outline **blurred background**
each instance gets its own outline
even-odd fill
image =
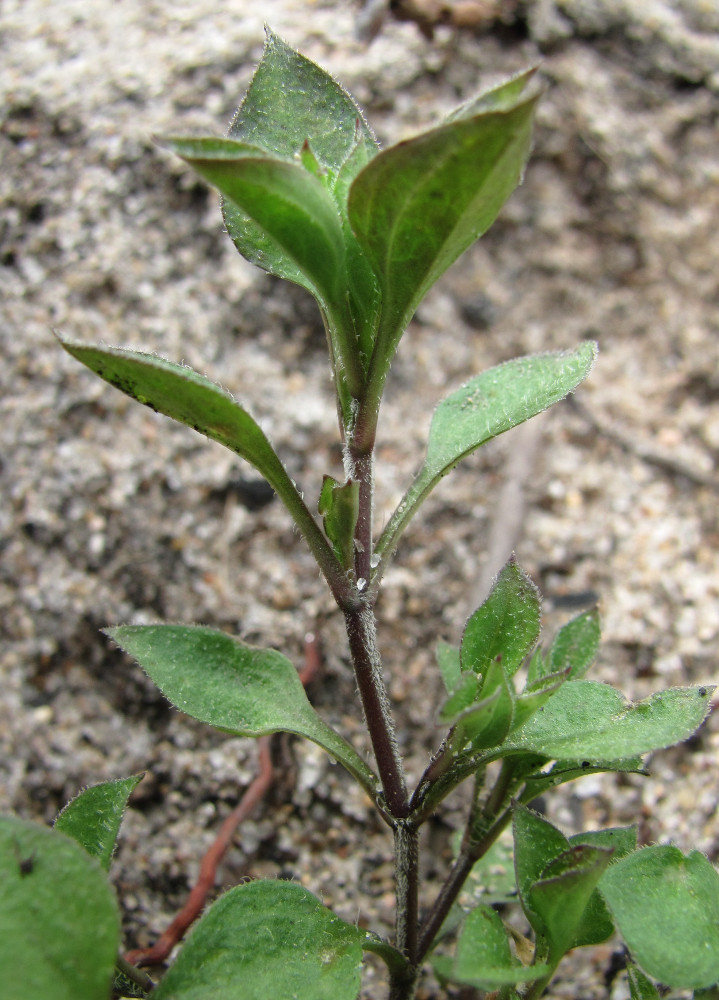
[[[325,667],[309,694],[320,711],[363,751],[363,729],[338,617],[286,514],[250,469],[222,448],[126,399],[62,354],[52,335],[135,347],[185,362],[225,385],[257,416],[311,504],[324,474],[342,469],[321,317],[309,296],[250,267],[225,237],[216,195],[152,141],[161,134],[223,134],[262,53],[263,22],[335,75],[356,97],[383,145],[429,126],[485,84],[539,60],[546,85],[527,177],[489,233],[448,273],[425,300],[399,348],[383,408],[378,457],[377,526],[386,521],[421,461],[432,408],[474,373],[517,355],[599,341],[600,361],[576,396],[477,453],[442,483],[405,535],[377,606],[385,660],[411,777],[418,777],[440,736],[433,717],[441,692],[432,650],[438,638],[458,643],[463,625],[512,549],[544,593],[546,633],[599,601],[605,637],[595,677],[618,684],[633,699],[671,685],[716,681],[719,598],[717,499],[719,444],[719,8],[713,0],[506,0],[334,3],[268,0],[261,5],[203,0],[5,0],[0,9],[0,326],[2,398],[0,402],[0,809],[47,822],[84,784],[147,770],[125,823],[115,874],[131,947],[152,941],[184,899],[204,849],[256,770],[254,744],[218,735],[171,710],[138,669],[112,648],[99,629],[118,622],[195,621],[282,649],[300,665],[307,630],[321,637]],[[285,779],[241,830],[221,874],[225,886],[248,874],[295,877],[349,918],[384,933],[391,918],[391,844],[359,795],[319,751],[287,742]],[[641,819],[641,838],[700,848],[716,862],[719,728],[714,718],[689,745],[654,757],[649,779],[587,777],[549,809],[566,831]],[[612,988],[611,944],[556,981],[551,996],[605,997]],[[449,860],[456,802],[428,828],[427,899]],[[370,971],[366,996],[378,993]],[[423,996],[441,996],[428,980]]]

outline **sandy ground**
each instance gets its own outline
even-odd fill
[[[114,870],[130,946],[146,943],[162,930],[195,877],[199,857],[256,768],[253,743],[221,736],[171,710],[138,669],[111,648],[98,629],[114,622],[196,621],[227,629],[254,643],[278,646],[300,664],[305,631],[317,629],[325,651],[324,675],[311,689],[312,702],[363,751],[366,747],[341,629],[315,569],[278,503],[264,504],[252,471],[222,449],[126,400],[61,354],[51,330],[79,339],[129,345],[183,360],[229,387],[258,417],[308,497],[340,466],[323,334],[312,300],[250,268],[224,236],[216,197],[152,142],[153,134],[222,134],[262,51],[262,20],[334,73],[361,101],[381,141],[390,143],[432,122],[488,80],[542,57],[547,87],[528,176],[490,233],[441,281],[419,310],[391,372],[378,453],[378,522],[388,517],[420,460],[433,405],[470,375],[515,355],[597,339],[601,360],[576,399],[541,418],[534,433],[516,431],[472,457],[438,489],[406,535],[377,608],[388,674],[410,776],[419,776],[438,737],[433,718],[441,687],[431,653],[438,637],[454,642],[510,544],[544,593],[547,632],[599,599],[605,638],[595,677],[616,683],[633,698],[673,685],[716,680],[719,586],[716,464],[719,453],[719,157],[719,9],[704,0],[499,3],[499,19],[479,31],[441,27],[428,40],[411,24],[387,20],[370,47],[356,39],[358,6],[295,0],[244,3],[5,0],[0,15],[0,194],[1,482],[0,809],[47,821],[85,784],[147,770],[127,817]],[[239,834],[221,874],[225,886],[248,874],[295,877],[346,916],[388,933],[392,905],[390,840],[345,778],[317,749],[286,743],[282,782]],[[687,746],[655,756],[646,780],[587,779],[547,808],[566,831],[639,819],[644,841],[671,840],[719,859],[716,720]],[[622,997],[622,978],[607,986],[613,944],[579,957],[552,987],[551,997]],[[427,830],[424,899],[430,901],[447,862],[461,803],[456,801]],[[509,500],[525,504],[518,535],[508,522]],[[364,996],[380,997],[379,970],[369,970]],[[424,996],[443,996],[428,979]]]

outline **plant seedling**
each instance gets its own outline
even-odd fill
[[[70,354],[123,393],[228,447],[257,470],[276,492],[311,551],[342,616],[374,760],[368,762],[311,706],[295,666],[275,649],[252,647],[212,627],[173,625],[123,625],[106,633],[140,664],[176,708],[227,733],[260,738],[282,731],[312,740],[343,765],[385,822],[395,846],[396,924],[391,940],[346,923],[298,883],[252,881],[225,892],[204,914],[151,994],[155,1000],[266,1000],[354,1000],[360,992],[363,953],[374,953],[387,964],[390,1000],[411,1000],[429,962],[439,980],[509,1000],[539,998],[567,951],[621,934],[631,954],[629,981],[632,998],[658,997],[654,981],[707,998],[719,980],[719,877],[705,856],[666,845],[638,848],[635,827],[597,830],[568,838],[530,805],[556,786],[595,772],[643,773],[645,755],[691,737],[710,710],[710,687],[673,688],[633,705],[612,687],[586,678],[597,653],[600,626],[596,611],[586,611],[564,625],[548,645],[539,646],[540,600],[537,589],[513,558],[502,568],[487,599],[469,618],[457,645],[439,644],[437,658],[447,697],[438,715],[445,734],[415,788],[408,787],[384,679],[375,615],[382,579],[406,528],[432,490],[467,454],[566,397],[590,372],[597,352],[594,343],[510,361],[471,378],[438,403],[419,471],[381,533],[374,531],[375,438],[387,376],[400,339],[427,290],[492,223],[522,176],[530,149],[533,114],[541,92],[531,67],[464,104],[433,129],[381,151],[357,104],[328,74],[269,32],[262,59],[226,138],[169,138],[163,143],[222,193],[226,230],[244,258],[312,293],[324,319],[344,460],[344,477],[317,484],[317,512],[308,505],[259,425],[241,402],[200,373],[148,353],[61,341]],[[106,876],[123,812],[138,775],[85,790],[61,813],[52,831],[12,818],[0,821],[0,960],[8,996],[50,1000],[107,998],[118,948],[118,912]],[[437,891],[419,886],[419,831],[449,793],[468,780],[474,789],[454,861]],[[459,902],[463,886],[483,884],[483,866],[508,827],[513,837],[510,884],[470,905]],[[522,907],[529,929],[526,937],[504,924],[501,906],[512,900]],[[140,996],[152,985],[124,962]],[[42,864],[42,881],[27,876]]]

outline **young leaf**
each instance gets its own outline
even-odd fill
[[[372,771],[348,743],[317,714],[310,704],[296,670],[290,661],[277,651],[248,646],[226,634],[207,627],[171,625],[121,626],[105,630],[108,636],[139,663],[168,699],[181,711],[228,733],[253,737],[284,731],[306,737],[320,746],[341,763],[373,798],[376,792],[377,781]]]
[[[547,866],[569,848],[569,842],[565,836],[547,820],[534,811],[523,806],[516,806],[513,815],[514,861],[517,887],[522,904],[533,927],[543,927],[539,914],[534,910],[530,894],[532,888],[540,879]]]
[[[283,501],[311,548],[328,581],[344,576],[318,525],[304,504],[298,491],[259,425],[233,397],[210,380],[191,369],[149,354],[117,348],[89,346],[60,339],[61,346],[72,356],[109,383],[143,404],[188,426],[225,446],[253,465],[267,480]]]
[[[528,685],[547,675],[568,671],[567,678],[577,680],[584,676],[596,658],[601,636],[598,609],[593,609],[579,615],[570,621],[559,630],[546,657],[531,661],[528,677]]]
[[[575,930],[572,941],[572,947],[595,945],[607,940],[614,933],[614,923],[609,913],[599,890],[595,889]],[[629,826],[582,833],[569,837],[570,846],[585,845],[605,848],[612,852],[611,859],[612,864],[636,850],[637,834],[636,826]]]
[[[518,729],[525,724],[532,715],[540,709],[567,679],[568,672],[546,675],[529,690],[525,689],[523,693],[516,698],[514,716],[512,722],[512,730]]]
[[[627,974],[630,990],[630,1000],[660,1000],[660,995],[657,989],[639,968],[632,964],[627,966]],[[695,992],[695,999],[697,995]]]
[[[530,148],[532,115],[539,94],[521,95],[513,107],[497,111],[487,111],[447,123],[379,153],[356,177],[350,189],[348,206],[351,227],[378,275],[382,298],[381,317],[370,369],[370,397],[367,401],[367,421],[374,423],[383,385],[396,346],[420,300],[443,272],[490,227],[503,205],[520,180]]]
[[[544,410],[567,395],[590,373],[598,349],[593,342],[584,342],[572,351],[542,354],[508,361],[477,376],[442,401],[435,410],[431,423],[426,457],[419,474],[392,515],[375,548],[377,555],[393,551],[401,534],[423,501],[442,478],[462,459],[487,442]]]
[[[359,481],[349,480],[342,485],[329,475],[325,475],[317,509],[323,518],[325,532],[345,570],[351,569],[354,564],[354,536],[358,518],[359,506]]]
[[[538,66],[532,66],[502,81],[476,96],[454,110],[445,118],[445,122],[453,121],[468,118],[485,111],[504,111],[513,108],[537,72]]]
[[[202,1000],[216,996],[226,1000],[352,1000],[357,997],[360,985],[360,969],[365,932],[343,921],[304,888],[295,883],[265,880],[243,884],[229,891],[214,904],[195,927],[174,963],[153,993],[153,1000]]]
[[[378,148],[359,107],[348,93],[324,70],[285,43],[279,36],[267,28],[263,55],[246,94],[230,125],[229,137],[255,145],[277,156],[291,157],[300,151],[305,141],[309,140],[316,156],[324,166],[337,173],[357,143],[372,157]]]
[[[460,653],[459,649],[443,641],[438,641],[436,648],[436,656],[444,684],[448,694],[451,695],[461,682],[462,676],[460,661]]]
[[[340,211],[331,193],[320,178],[305,168],[300,161],[283,160],[231,139],[202,138],[198,139],[166,138],[162,144],[182,158],[199,174],[221,192],[226,202],[225,216],[229,232],[242,255],[251,262],[278,276],[300,284],[315,296],[326,319],[335,374],[341,373],[353,395],[359,397],[365,380],[358,357],[360,343],[348,296],[351,281],[347,268],[345,237]]]
[[[471,752],[501,744],[509,731],[512,722],[515,698],[513,688],[507,677],[502,662],[494,660],[489,666],[479,700],[464,711],[455,720],[450,740],[457,751],[461,751],[467,743],[471,743]],[[457,703],[457,695],[465,690],[461,687],[448,701],[443,710],[443,721],[453,721],[448,718],[449,710]],[[463,676],[476,685],[478,680],[470,673]]]
[[[511,984],[531,982],[544,976],[551,970],[546,966],[540,965],[527,967],[520,965],[512,955],[506,930],[499,915],[489,906],[481,905],[471,911],[466,920],[457,944],[455,960],[452,964],[440,961],[437,967],[442,977],[452,982],[471,985],[484,990],[494,990]]]
[[[32,823],[9,817],[0,819],[0,991],[4,997],[26,1000],[104,1000],[109,996],[119,941],[120,922],[116,902],[101,865],[69,837]]]
[[[508,679],[514,674],[536,643],[540,630],[540,600],[537,588],[512,558],[500,572],[487,599],[468,620],[463,634],[460,653],[462,671],[484,676],[493,662],[499,661]]]
[[[634,959],[645,973],[668,986],[678,989],[711,987],[719,982],[719,875],[704,855],[695,850],[685,857],[677,847],[666,845],[642,848],[611,866],[602,877],[599,888]]]
[[[54,829],[76,840],[91,855],[97,858],[105,870],[109,869],[123,815],[130,795],[144,775],[139,773],[128,778],[104,782],[85,789],[65,806],[56,818]]]
[[[539,923],[532,926],[547,939],[547,960],[553,969],[567,951],[581,943],[582,928],[586,926],[589,937],[595,936],[599,931],[599,924],[594,923],[595,913],[586,914],[599,879],[611,861],[612,849],[581,844],[570,847],[546,866],[539,880],[530,887],[528,894],[531,905],[531,912],[538,915]]]
[[[701,724],[709,711],[712,688],[674,688],[654,695],[635,705],[626,701],[620,692],[602,683],[580,680],[564,683],[544,706],[530,718],[526,724],[511,734],[503,745],[503,752],[516,750],[529,751],[559,760],[576,759],[590,762],[613,761],[640,755],[675,744],[689,738]]]

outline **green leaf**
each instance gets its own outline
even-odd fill
[[[91,855],[97,858],[105,870],[109,869],[123,815],[130,795],[144,775],[140,774],[123,779],[104,782],[85,789],[65,806],[56,819],[54,828],[75,840]]]
[[[660,1000],[660,995],[657,989],[641,971],[639,968],[632,964],[627,966],[627,974],[630,990],[630,1000]]]
[[[202,138],[198,139],[166,138],[162,144],[183,159],[202,177],[219,189],[228,204],[237,208],[239,213],[226,208],[225,215],[228,230],[242,255],[251,262],[278,276],[299,283],[315,296],[328,323],[335,368],[346,376],[352,393],[358,397],[362,390],[363,377],[358,364],[359,343],[348,301],[349,279],[341,214],[333,196],[321,179],[304,168],[301,162],[279,159],[259,149],[231,139]]]
[[[613,761],[641,755],[672,745],[691,737],[709,712],[711,688],[671,688],[636,704],[628,703],[620,692],[602,683],[580,680],[566,682],[527,723],[509,736],[503,747],[503,752],[516,750],[529,751],[559,760],[576,759],[590,762]]]
[[[548,941],[547,960],[553,968],[567,952],[581,942],[580,928],[586,926],[591,937],[600,929],[593,921],[595,914],[585,915],[600,877],[609,864],[612,856],[611,849],[589,845],[577,844],[565,851],[545,868],[540,879],[530,887],[528,895],[531,902],[531,911],[539,916],[543,934]],[[535,924],[535,929],[539,932],[541,928]]]
[[[217,997],[227,1000],[351,1000],[356,1000],[360,986],[360,970],[365,933],[358,928],[343,921],[300,885],[288,882],[259,881],[239,885],[221,897],[198,923],[173,964],[153,994],[153,1000],[206,1000]]]
[[[377,153],[378,146],[358,106],[347,92],[327,73],[268,29],[264,53],[247,93],[230,126],[229,138],[260,147],[275,156],[290,159],[300,154],[307,142],[320,168],[318,175],[339,208],[346,257],[345,272],[359,347],[368,363],[378,316],[379,290],[369,262],[358,246],[347,217],[347,198],[349,186],[356,175]],[[226,199],[222,206],[228,233],[243,256],[271,272],[300,284],[313,292],[289,255],[257,224],[250,207]],[[353,359],[344,357],[344,364],[350,364]]]
[[[719,875],[704,855],[695,850],[685,857],[677,847],[667,845],[643,848],[612,865],[602,877],[599,888],[634,959],[645,973],[666,985],[676,989],[705,988],[719,983]]]
[[[597,655],[601,634],[598,609],[592,609],[577,616],[561,628],[557,634],[546,658],[531,662],[528,678],[528,685],[546,675],[567,671],[569,679],[579,680],[592,665]]]
[[[472,910],[466,920],[457,944],[456,955],[452,965],[440,962],[438,968],[443,977],[452,982],[471,985],[481,989],[490,990],[517,983],[533,982],[550,972],[547,966],[524,967],[516,962],[512,955],[507,934],[500,917],[491,907],[482,905]]]
[[[356,177],[349,192],[349,216],[352,229],[378,275],[382,298],[382,312],[370,370],[371,392],[370,409],[378,407],[383,385],[396,346],[420,300],[444,271],[491,226],[503,204],[520,181],[530,149],[532,115],[539,94],[519,97],[513,106],[451,121],[379,153]]]
[[[464,683],[446,703],[441,714],[441,721],[453,721],[454,725],[449,737],[452,747],[458,754],[471,744],[470,752],[501,744],[509,731],[512,721],[514,706],[514,693],[501,662],[495,661],[490,665],[482,690],[483,697],[474,696],[475,703],[452,719],[452,710],[457,708],[460,700],[464,700],[472,693],[472,685],[479,686],[476,677],[470,673],[464,675]]]
[[[591,774],[610,772],[632,773],[646,775],[646,771],[641,757],[634,757],[621,760],[615,760],[593,765],[590,761],[585,760],[581,761],[563,760],[556,761],[549,771],[540,771],[527,777],[524,791],[520,797],[523,804],[529,803],[550,789]],[[547,760],[540,755],[539,760]]]
[[[442,478],[464,458],[482,445],[544,410],[567,395],[590,373],[598,349],[593,342],[584,342],[573,351],[549,353],[521,358],[506,362],[477,376],[442,401],[435,410],[431,423],[426,457],[419,474],[392,515],[375,548],[378,555],[394,549],[401,534],[423,501]]]
[[[564,954],[578,943],[582,928],[587,928],[587,933],[598,933],[600,916],[591,901],[598,881],[612,857],[613,849],[599,836],[595,843],[570,843],[564,835],[543,817],[521,805],[516,805],[513,820],[515,871],[520,899],[528,919],[542,941],[538,943],[538,954],[554,968]],[[583,923],[588,906],[591,910]]]
[[[0,818],[0,984],[3,997],[27,1000],[108,1000],[119,942],[120,922],[116,902],[100,863],[70,838],[33,823],[10,817]]]
[[[510,831],[504,831],[484,855],[474,864],[465,884],[463,892],[468,893],[475,902],[482,902],[490,904],[507,903],[516,899],[517,891]],[[457,841],[461,842],[461,831]]]
[[[521,665],[536,643],[540,630],[540,600],[537,588],[512,558],[500,572],[487,599],[469,619],[463,634],[460,653],[462,671],[484,676],[493,662],[500,662],[507,677],[511,677]]]
[[[462,681],[462,675],[460,661],[460,653],[459,648],[440,640],[437,644],[436,649],[436,655],[437,661],[447,693],[451,695],[453,692]]]
[[[514,716],[512,722],[512,731],[524,725],[535,712],[539,711],[559,688],[568,678],[568,672],[557,674],[551,674],[544,677],[529,690],[525,689],[523,693],[516,698]]]
[[[599,890],[595,889],[590,898],[583,915],[574,933],[571,948],[598,944],[608,939],[614,932],[614,923]],[[635,825],[581,833],[570,837],[569,841],[571,846],[582,845],[601,847],[612,851],[610,864],[612,864],[636,850],[637,832]]]
[[[569,848],[569,842],[565,836],[547,820],[534,811],[518,804],[513,812],[514,862],[517,888],[524,909],[530,922],[534,928],[543,930],[543,922],[534,907],[530,893],[533,886],[539,881],[548,865]]]
[[[111,347],[88,346],[60,339],[61,346],[71,355],[110,384],[141,403],[188,426],[225,446],[253,465],[266,479],[282,500],[309,544],[328,581],[341,572],[336,559],[316,522],[304,504],[298,491],[259,425],[229,393],[192,369],[149,354]]]
[[[354,564],[354,537],[359,511],[359,481],[349,480],[342,485],[329,475],[325,475],[317,509],[323,518],[325,532],[345,570],[351,569]]]
[[[468,118],[485,111],[496,111],[509,110],[513,108],[537,72],[539,66],[532,66],[502,81],[464,103],[449,114],[445,120],[447,122]]]
[[[324,70],[285,43],[279,36],[267,28],[263,55],[246,94],[230,125],[229,137],[258,146],[278,156],[291,157],[300,151],[305,141],[309,141],[316,156],[323,165],[337,173],[359,141],[369,155],[374,155],[378,148],[359,107],[348,93]]]
[[[224,633],[207,627],[172,625],[140,626],[112,627],[105,632],[145,670],[172,704],[185,713],[228,733],[253,737],[284,731],[306,737],[323,748],[343,765],[374,799],[377,781],[371,770],[348,743],[317,714],[310,704],[296,670],[290,661],[277,651],[248,646]]]

